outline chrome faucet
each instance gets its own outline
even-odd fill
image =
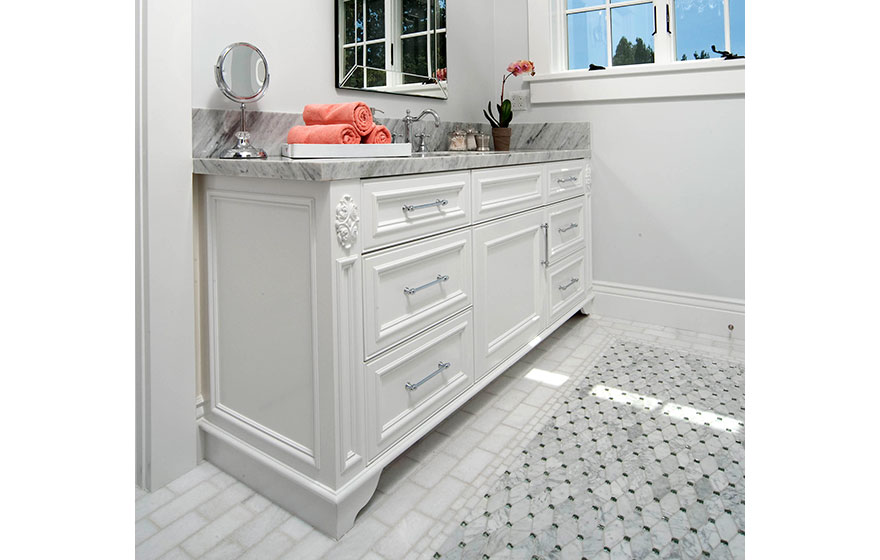
[[[425,115],[429,115],[433,116],[435,123],[435,128],[440,127],[440,117],[433,109],[427,109],[421,112],[421,114],[417,117],[413,117],[410,110],[406,109],[406,115],[403,119],[405,127],[404,140],[405,143],[413,143],[412,124],[422,119]],[[424,144],[424,138],[423,140],[423,146]]]

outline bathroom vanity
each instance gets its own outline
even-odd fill
[[[590,249],[590,150],[579,149],[356,160],[288,160],[242,161],[194,158],[199,229],[203,415],[199,421],[205,458],[332,537],[342,537],[375,490],[382,469],[578,311],[587,312],[592,299]]]

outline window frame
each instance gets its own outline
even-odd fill
[[[336,78],[337,88],[421,96],[433,90],[445,93],[447,80],[440,80],[441,84],[405,83],[402,71],[402,57],[395,53],[402,53],[402,44],[404,39],[416,37],[425,37],[427,52],[427,64],[426,71],[430,69],[436,55],[430,48],[432,35],[436,46],[439,34],[447,35],[447,27],[432,29],[436,8],[432,14],[432,6],[437,0],[421,0],[426,6],[426,30],[403,33],[403,0],[384,0],[385,38],[368,39],[366,27],[364,24],[363,35],[359,41],[355,32],[355,41],[333,45],[338,49]],[[363,87],[343,86],[344,78],[349,75],[342,73],[345,67],[345,57],[348,49],[355,49],[355,66],[361,66],[356,72],[362,73]],[[370,67],[366,65],[367,47],[374,44],[384,44],[384,67]],[[367,78],[369,70],[386,71],[384,86],[367,86]],[[344,20],[343,7],[340,5],[337,11],[336,38],[337,42]],[[356,15],[367,0],[353,0]],[[360,48],[363,55],[358,60],[357,53]]]
[[[715,95],[736,95],[745,93],[745,59],[725,60],[718,58],[686,61],[676,60],[674,3],[669,0],[606,0],[603,5],[568,11],[566,0],[528,0],[529,54],[539,73],[524,79],[531,89],[531,104],[546,103],[685,97]],[[620,66],[609,66],[604,70],[591,71],[586,69],[568,70],[568,49],[567,14],[652,2],[657,9],[658,31],[654,42],[655,62]],[[729,0],[723,0],[725,13],[725,50],[729,50],[730,38]],[[670,33],[661,33],[665,7],[670,4]],[[605,41],[610,45],[612,41],[609,30]],[[610,26],[610,16],[606,24]]]

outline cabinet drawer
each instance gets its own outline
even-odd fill
[[[584,249],[586,242],[586,230],[590,225],[585,219],[585,198],[582,196],[574,199],[548,206],[548,227],[550,258],[551,264],[568,254],[579,249]]]
[[[468,225],[471,215],[470,173],[460,172],[413,176],[365,181],[363,185],[363,206],[362,213],[364,233],[364,246],[366,250]]]
[[[580,195],[585,192],[586,180],[586,169],[584,160],[576,160],[572,161],[554,162],[546,164],[548,188],[548,196],[547,201],[552,202]]]
[[[539,206],[543,203],[543,170],[541,165],[525,165],[474,171],[472,177],[474,195],[473,216],[475,222],[497,217]]]
[[[468,307],[472,302],[471,232],[466,230],[379,252],[364,259],[364,324],[365,354],[367,358],[396,343]]]
[[[586,274],[586,266],[585,251],[581,251],[548,268],[549,307],[549,314],[551,323],[559,318],[574,306],[579,304],[584,298],[586,287],[589,283],[589,279]]]
[[[425,333],[366,364],[366,398],[368,445],[369,459],[373,458],[405,435],[473,384],[473,348],[471,312],[469,311]]]

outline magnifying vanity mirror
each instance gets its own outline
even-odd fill
[[[446,0],[336,0],[336,88],[448,99],[447,84],[446,39],[447,35]]]
[[[222,93],[231,100],[240,104],[241,116],[240,130],[236,134],[237,141],[236,145],[222,152],[219,157],[225,159],[242,159],[267,158],[266,151],[250,145],[250,133],[246,130],[245,104],[255,102],[263,96],[269,84],[269,74],[266,59],[258,48],[248,43],[238,42],[226,47],[220,55],[215,66],[215,80]]]

